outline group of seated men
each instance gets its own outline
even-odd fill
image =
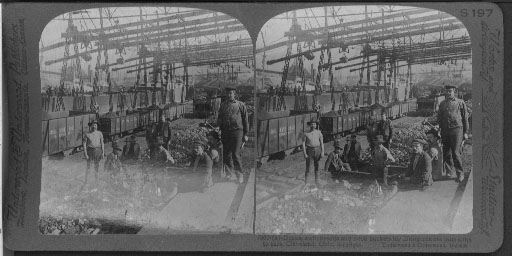
[[[412,150],[410,153],[410,163],[403,179],[419,187],[420,190],[424,190],[433,184],[433,181],[442,179],[443,175],[443,163],[440,142],[440,138],[436,129],[433,128],[426,133],[428,142],[422,139],[414,139],[412,142]],[[343,147],[340,141],[334,141],[334,151],[329,154],[324,166],[324,170],[330,172],[336,183],[338,183],[344,171],[358,171],[362,163],[361,156],[361,145],[357,140],[356,134],[347,138],[347,142]],[[386,141],[382,135],[378,135],[370,142],[374,149],[370,149],[371,153],[371,169],[373,177],[381,181],[384,185],[388,185],[388,166],[396,161],[391,152],[385,145]]]
[[[212,173],[213,166],[222,166],[222,145],[219,134],[215,131],[212,131],[207,134],[208,140],[208,144],[198,140],[194,144],[194,149],[195,157],[189,168],[194,172],[201,172],[205,174],[204,181],[202,182],[201,191],[204,192],[209,188],[213,186]],[[170,148],[170,140],[172,133],[169,123],[163,117],[160,123],[150,125],[147,130],[146,137],[150,151],[150,161],[154,164],[160,165],[175,164],[175,161],[169,152]],[[132,135],[125,140],[126,144],[123,148],[120,147],[118,140],[114,139],[112,143],[112,153],[108,155],[103,168],[113,177],[119,174],[123,167],[123,163],[132,163],[135,161],[141,160],[142,154],[140,145],[137,141],[136,135]],[[224,173],[224,168],[220,168],[222,178],[229,174]],[[166,133],[161,131],[166,129]]]

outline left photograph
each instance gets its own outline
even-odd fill
[[[208,10],[178,7],[144,7],[113,7],[77,10],[59,15],[47,24],[40,38],[39,55],[42,105],[41,186],[39,213],[39,231],[46,235],[151,234],[214,233],[252,233],[254,202],[254,86],[254,58],[252,41],[244,26],[236,19],[222,13]]]

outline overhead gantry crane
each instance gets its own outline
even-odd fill
[[[176,75],[175,71],[183,68],[183,80],[188,88],[188,68],[194,66],[217,66],[222,63],[228,63],[241,62],[247,66],[251,66],[253,58],[252,43],[242,24],[230,16],[210,11],[202,10],[187,11],[179,13],[168,13],[167,9],[162,13],[155,13],[156,18],[144,19],[140,7],[139,20],[122,24],[114,17],[108,17],[116,22],[107,27],[103,25],[103,12],[106,10],[99,8],[100,27],[91,28],[80,31],[73,25],[73,17],[69,16],[70,27],[60,36],[66,40],[45,46],[39,50],[43,53],[64,47],[65,53],[63,57],[51,59],[46,57],[45,65],[53,65],[57,63],[63,63],[63,70],[67,68],[67,60],[90,60],[91,54],[96,54],[96,65],[93,86],[95,95],[97,91],[100,73],[105,72],[107,79],[109,96],[113,93],[110,72],[124,70],[128,73],[136,72],[135,92],[142,84],[146,89],[149,85],[156,87],[157,83],[168,84]],[[230,67],[223,67],[231,80],[235,79],[240,70],[236,71],[232,63]],[[127,48],[137,47],[137,56],[125,58]],[[115,50],[115,54],[119,55],[115,62],[109,62],[108,56],[109,50]],[[75,45],[75,54],[69,53],[69,45]],[[78,50],[78,45],[82,45],[82,51]],[[161,86],[165,91],[168,86]],[[92,101],[90,106],[97,105]],[[105,62],[101,62],[102,54]],[[215,37],[214,41],[208,37]],[[230,37],[234,32],[235,36]]]
[[[287,69],[286,63],[291,59],[296,58],[300,60],[303,55],[309,59],[314,59],[313,53],[320,52],[318,71],[315,83],[318,86],[320,71],[329,69],[329,77],[331,89],[333,91],[332,72],[332,66],[344,63],[353,62],[347,65],[335,66],[335,70],[350,68],[351,72],[360,71],[359,85],[363,85],[363,71],[366,71],[367,85],[370,85],[370,73],[377,73],[377,86],[397,86],[398,69],[407,65],[407,88],[412,85],[411,65],[442,62],[448,60],[466,59],[471,57],[470,39],[466,36],[448,39],[444,38],[445,32],[461,30],[465,28],[462,23],[450,15],[443,13],[432,14],[432,10],[422,9],[412,9],[389,14],[385,14],[383,9],[380,16],[369,17],[366,14],[364,19],[352,21],[334,25],[330,25],[326,23],[324,27],[313,28],[305,30],[292,29],[284,33],[288,40],[256,49],[257,54],[287,45],[286,55],[266,62],[267,66],[284,61],[283,76],[284,81]],[[338,61],[329,60],[325,63],[323,52],[327,50],[329,56],[331,48],[340,48],[339,52],[348,52],[350,47],[361,46],[360,55],[350,58],[343,57]],[[312,41],[317,42],[318,47],[290,55],[290,37],[294,37],[295,42],[299,44],[305,42],[311,45]],[[439,37],[430,42],[422,42],[426,35],[431,36],[439,32]],[[421,42],[412,41],[412,37],[421,37]],[[384,42],[391,44],[391,46],[386,46]],[[399,64],[404,61],[408,64]],[[388,69],[390,74],[385,74]]]

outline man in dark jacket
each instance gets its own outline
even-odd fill
[[[432,160],[428,153],[423,150],[423,146],[428,143],[421,139],[415,139],[412,144],[413,148],[408,172],[406,176],[409,177],[412,183],[418,185],[423,191],[433,184],[432,173]]]
[[[387,115],[384,109],[383,108],[381,115],[381,119],[377,124],[377,135],[382,135],[385,142],[382,144],[388,149],[390,149],[390,145],[393,133],[391,122],[388,118],[387,120]]]
[[[172,136],[172,129],[170,123],[165,120],[165,116],[161,114],[160,118],[160,122],[157,123],[153,125],[152,133],[153,135],[153,139],[156,141],[157,138],[162,138],[163,142],[164,142],[163,147],[168,150],[169,150],[169,144],[171,140]]]
[[[238,182],[243,184],[243,171],[241,157],[241,153],[242,143],[248,140],[247,134],[249,126],[248,125],[248,116],[246,107],[244,103],[235,99],[235,88],[227,87],[225,89],[228,99],[221,104],[217,120],[217,124],[220,128],[223,147],[223,156],[225,167],[236,171],[236,175],[238,176]]]
[[[349,164],[351,169],[355,171],[357,171],[359,166],[358,167],[361,157],[361,146],[359,142],[358,142],[355,134],[353,134],[349,137],[347,137],[347,144],[345,144],[343,152],[343,160]]]
[[[445,170],[448,176],[455,176],[454,171],[456,172],[457,177],[456,181],[460,182],[464,180],[464,175],[462,165],[462,146],[463,140],[467,139],[469,126],[468,117],[468,111],[464,101],[455,97],[455,86],[448,85],[450,86],[445,86],[446,94],[446,99],[440,103],[437,119],[441,130],[441,135],[443,146],[443,153],[445,166]]]
[[[332,176],[336,183],[338,183],[343,171],[351,171],[350,166],[342,161],[342,149],[341,144],[339,141],[335,141],[334,144],[334,151],[329,154],[325,163],[324,170],[330,172]]]
[[[374,149],[375,144],[374,143],[375,136],[377,136],[377,128],[376,117],[372,115],[369,119],[369,121],[367,125],[366,126],[367,138],[370,149],[370,151],[373,151]]]
[[[140,146],[136,141],[136,137],[135,135],[131,135],[130,137],[126,139],[126,145],[123,147],[122,160],[134,160],[136,161],[140,159]]]

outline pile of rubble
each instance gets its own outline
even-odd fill
[[[131,225],[121,224],[116,221],[101,220],[84,218],[61,217],[59,218],[47,216],[43,216],[39,218],[39,230],[42,234],[53,235],[86,235],[109,234],[116,233],[131,234],[135,234],[143,227],[133,224]]]
[[[164,167],[157,167],[136,163],[132,165],[126,165],[124,170],[117,174],[101,173],[97,184],[91,187],[85,186],[77,189],[75,193],[63,196],[57,199],[63,203],[55,209],[40,209],[39,230],[44,234],[110,234],[132,232],[136,232],[137,226],[140,230],[140,223],[147,222],[151,213],[157,212],[169,202],[178,193],[178,185],[175,177],[169,175]],[[66,213],[66,216],[57,216],[53,214],[54,210],[61,213]],[[96,216],[88,219],[87,216]]]
[[[208,141],[207,137],[208,129],[204,127],[197,127],[190,129],[177,131],[176,134],[174,134],[170,144],[171,144],[171,148],[170,152],[172,156],[176,162],[176,165],[180,167],[189,166],[191,161],[194,159],[194,142],[201,141],[206,144]]]
[[[344,179],[340,184],[336,184],[335,188],[319,188],[312,186],[305,186],[300,190],[278,199],[270,206],[260,209],[257,215],[259,220],[258,221],[257,233],[271,233],[275,234],[288,233],[333,234],[362,234],[368,232],[368,221],[372,218],[375,213],[376,209],[384,203],[393,190],[396,194],[396,187],[383,188],[375,181],[368,183],[356,183],[352,184]]]

